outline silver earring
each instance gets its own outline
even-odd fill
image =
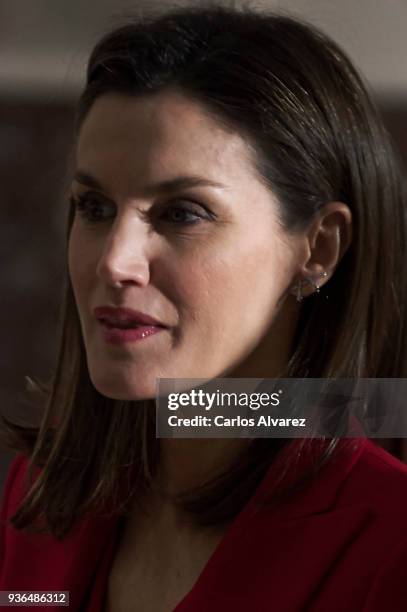
[[[315,289],[316,291],[314,292],[319,293],[320,291],[320,287],[311,277],[307,277],[303,280],[299,280],[294,287],[296,291],[296,299],[299,303],[300,302],[305,298],[302,294],[302,287],[306,286],[308,284],[312,285]],[[323,278],[327,276],[328,275],[326,271],[322,271],[318,276]]]
[[[314,281],[309,277],[307,277],[308,282],[316,289],[316,293],[319,293],[320,291],[320,286]],[[318,275],[323,278],[327,276],[327,272],[325,271],[322,272]]]

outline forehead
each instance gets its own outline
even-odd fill
[[[238,133],[228,129],[205,109],[203,105],[180,94],[167,92],[148,96],[132,97],[120,94],[107,94],[97,99],[85,119],[78,136],[76,155],[77,166],[114,184],[125,181],[127,186],[141,177],[147,181],[164,180],[179,174],[194,174],[235,185],[258,179],[253,161],[253,152],[247,141]]]

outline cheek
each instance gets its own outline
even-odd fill
[[[275,305],[285,288],[289,277],[289,254],[282,244],[276,240],[271,247],[268,236],[247,239],[247,232],[240,240],[236,238],[216,247],[212,244],[210,249],[180,259],[172,258],[167,277],[172,279],[172,299],[178,306],[182,320],[200,327],[202,334],[206,335],[227,336],[238,334],[238,326],[253,330],[253,319],[262,320],[274,309]]]
[[[95,274],[90,246],[83,238],[74,222],[71,231],[68,244],[68,269],[71,282],[76,299],[79,305],[84,300],[87,289],[90,288]]]

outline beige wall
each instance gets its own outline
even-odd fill
[[[54,99],[74,96],[82,81],[86,55],[103,30],[125,18],[131,11],[137,13],[145,6],[170,6],[172,2],[152,0],[137,1],[121,0],[36,0],[2,0],[0,11],[0,95],[38,96],[51,95]],[[337,40],[348,52],[377,92],[382,96],[407,97],[407,72],[406,68],[407,50],[407,0],[260,0],[251,6],[263,6],[299,15],[315,23]],[[195,5],[200,3],[193,0],[188,2],[178,0],[177,4]]]

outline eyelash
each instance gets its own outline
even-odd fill
[[[90,214],[90,208],[87,203],[93,202],[98,206],[103,206],[103,203],[97,201],[97,199],[90,195],[72,196],[69,197],[69,202],[86,222],[90,224],[95,224],[103,222],[107,220],[106,218],[92,218]],[[199,218],[193,221],[188,221],[174,222],[175,225],[193,225],[201,222],[202,221],[210,221],[213,219],[213,215],[209,210],[205,208],[206,212],[206,215],[201,215],[190,207],[186,206],[167,206],[164,211],[167,212],[173,210],[181,210],[185,212],[196,216]]]

